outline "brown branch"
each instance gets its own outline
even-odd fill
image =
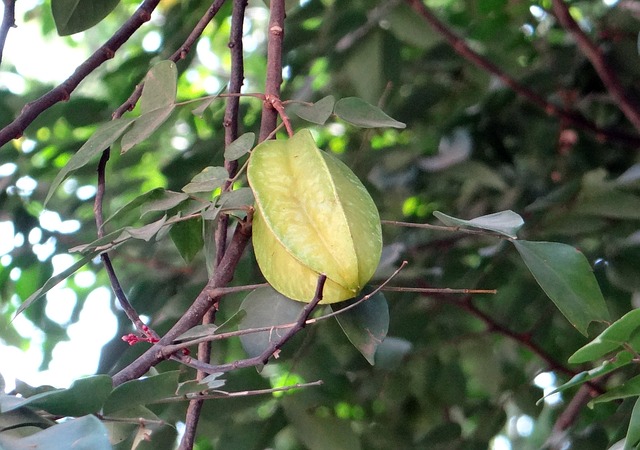
[[[234,0],[233,4],[232,19],[229,44],[231,55],[231,78],[229,84],[229,93],[234,94],[240,93],[244,78],[243,44],[242,42],[244,17],[247,4],[247,0]],[[188,406],[185,421],[185,431],[179,447],[180,450],[191,450],[195,442],[197,428],[204,400],[199,398],[191,401]],[[225,147],[231,144],[238,136],[238,126],[239,96],[230,96],[227,100],[224,120],[223,124],[225,128]],[[229,221],[229,215],[223,212],[219,217],[217,227],[215,231],[216,265],[216,271],[225,253],[227,240]],[[230,190],[233,184],[232,180],[237,172],[238,165],[237,161],[225,160],[224,166],[230,176],[222,187],[223,192]],[[204,364],[209,364],[211,352],[211,341],[198,344],[198,360]],[[202,321],[205,325],[215,322],[217,307],[215,303],[205,315]],[[197,370],[196,379],[201,380],[208,374],[203,370]]]
[[[15,23],[15,0],[4,0],[4,9],[2,22],[0,26],[0,65],[2,61],[3,52],[5,45],[7,36],[10,29],[16,26]]]
[[[465,41],[454,33],[442,22],[419,0],[407,0],[410,6],[437,32],[445,39],[455,52],[478,67],[494,75],[515,92],[543,110],[547,115],[564,118],[574,126],[581,128],[595,134],[596,138],[601,139],[605,138],[614,139],[635,146],[640,145],[640,136],[624,132],[619,130],[603,129],[577,112],[566,110],[548,101],[524,85],[513,79],[497,66],[471,49]]]
[[[267,64],[267,70],[265,90],[265,97],[269,96],[279,98],[280,96],[280,86],[282,82],[282,48],[284,36],[285,0],[272,0],[270,3],[270,19],[268,27]],[[270,133],[276,128],[278,113],[270,102],[265,101],[263,104],[259,142],[265,140]]]
[[[323,292],[325,283],[327,278],[323,273],[318,278],[316,289],[314,297],[303,309],[294,325],[278,340],[270,342],[266,349],[260,355],[242,360],[236,361],[231,363],[214,366],[212,370],[216,372],[227,372],[241,368],[254,367],[267,364],[271,357],[276,357],[280,349],[285,343],[306,326],[310,315],[323,298]]]
[[[168,59],[174,62],[184,59],[191,48],[196,41],[201,35],[206,27],[216,15],[225,2],[225,0],[216,0],[198,22],[184,42]],[[132,110],[142,94],[144,83],[140,82],[130,96],[113,114],[113,118],[121,117],[126,111]]]
[[[553,11],[561,26],[567,30],[574,38],[578,47],[591,63],[597,73],[613,99],[630,122],[640,132],[640,106],[635,98],[628,92],[624,88],[614,70],[608,63],[604,54],[589,38],[583,31],[571,15],[568,7],[563,0],[552,0]]]
[[[59,102],[69,100],[71,94],[80,83],[103,63],[114,56],[115,52],[132,36],[135,31],[151,18],[151,14],[161,0],[145,0],[134,13],[123,25],[120,29],[86,60],[76,68],[73,74],[63,82],[36,100],[26,104],[19,115],[10,123],[0,130],[0,147],[12,139],[20,137],[26,128],[44,111]]]
[[[224,286],[232,280],[235,269],[250,239],[251,233],[251,213],[245,220],[238,222],[234,235],[217,269],[189,308],[178,321],[158,342],[132,363],[113,376],[114,387],[127,381],[141,377],[151,367],[165,359],[161,351],[163,347],[169,344],[178,336],[199,323],[207,312],[218,299],[210,296],[211,290]]]

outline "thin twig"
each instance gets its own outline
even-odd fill
[[[210,308],[219,299],[211,297],[209,293],[216,288],[223,287],[231,281],[236,267],[251,237],[251,224],[252,214],[248,215],[243,221],[239,221],[232,239],[218,268],[198,295],[190,307],[167,333],[154,345],[133,362],[113,376],[114,387],[127,381],[138,378],[148,371],[152,367],[167,358],[162,354],[162,348],[172,342],[176,338],[199,323]]]
[[[201,400],[219,399],[239,397],[244,397],[269,394],[288,391],[295,389],[320,386],[324,384],[322,380],[312,381],[314,382],[301,383],[297,383],[293,385],[285,386],[275,388],[241,391],[233,392],[215,391],[211,394],[199,394],[187,395],[180,397],[172,397],[154,401],[149,404],[157,404],[181,402],[187,400],[191,400],[194,398]]]
[[[0,65],[2,61],[3,52],[5,45],[7,36],[10,29],[16,26],[15,23],[15,0],[4,0],[4,9],[2,22],[0,26]]]
[[[272,0],[270,3],[270,18],[268,27],[267,62],[266,74],[265,97],[280,98],[280,86],[282,82],[282,48],[284,36],[285,0]],[[261,142],[276,128],[278,113],[274,108],[271,102],[265,101],[263,104],[259,140]]]
[[[184,42],[168,59],[174,62],[184,59],[191,48],[196,41],[201,35],[207,26],[215,16],[225,2],[225,0],[216,0],[198,22]],[[144,83],[140,82],[136,87],[130,96],[113,114],[113,118],[121,117],[126,111],[132,110],[142,94]]]
[[[223,373],[242,368],[261,366],[266,364],[270,358],[277,357],[281,347],[298,332],[304,328],[308,322],[309,317],[313,310],[322,301],[324,286],[327,278],[325,274],[320,274],[317,282],[316,291],[314,297],[309,303],[305,305],[293,327],[290,328],[280,339],[270,342],[266,349],[260,355],[242,360],[235,361],[231,363],[218,365],[213,367],[214,373],[223,372]]]
[[[447,41],[454,51],[473,64],[497,77],[507,86],[519,95],[525,98],[551,116],[562,117],[575,126],[591,132],[599,139],[610,138],[636,146],[640,144],[640,136],[617,130],[605,129],[599,127],[594,123],[575,111],[568,111],[548,101],[524,85],[513,79],[497,66],[471,49],[465,41],[454,33],[427,8],[421,0],[407,0],[411,7],[437,32]]]
[[[19,115],[10,123],[0,130],[0,148],[12,139],[20,137],[28,126],[43,112],[58,102],[69,100],[71,94],[80,83],[103,63],[114,56],[115,52],[132,36],[135,31],[151,18],[151,14],[161,0],[145,0],[128,20],[105,43],[80,65],[76,68],[73,74],[63,82],[36,100],[26,104]]]
[[[488,230],[478,229],[471,229],[459,226],[446,226],[407,222],[388,220],[381,220],[381,224],[386,225],[392,225],[413,228],[429,229],[439,231],[457,232],[474,235],[486,235],[504,239],[510,239],[505,235]]]
[[[640,106],[636,98],[629,91],[625,90],[614,69],[610,66],[601,50],[591,41],[571,15],[568,7],[563,0],[552,0],[553,11],[560,24],[564,28],[574,37],[578,47],[591,63],[610,95],[633,126],[640,132]]]

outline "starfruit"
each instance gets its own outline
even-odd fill
[[[301,130],[288,140],[269,140],[258,145],[251,154],[247,174],[256,201],[253,222],[253,243],[256,259],[264,276],[274,289],[294,300],[309,302],[314,298],[319,273],[328,277],[324,287],[322,303],[334,303],[354,297],[373,276],[381,256],[382,242],[379,213],[371,197],[356,175],[340,160],[318,148],[309,130]]]

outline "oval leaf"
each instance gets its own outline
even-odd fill
[[[335,316],[341,328],[351,343],[358,349],[371,365],[374,365],[374,358],[377,348],[384,340],[388,331],[389,321],[389,312],[386,299],[382,293],[378,292],[370,298],[356,306],[342,313]],[[358,300],[354,300],[341,303],[337,305],[332,305],[333,311],[338,311],[352,304]]]
[[[210,192],[222,186],[229,176],[227,170],[222,167],[215,166],[217,167],[208,166],[192,179],[190,183],[183,187],[182,190],[187,193]]]
[[[508,210],[483,216],[469,220],[464,220],[449,216],[441,212],[437,211],[433,213],[441,222],[448,226],[460,227],[458,226],[489,230],[515,239],[517,231],[523,226],[524,222],[521,216],[512,211]]]
[[[382,244],[379,216],[375,204],[362,184],[346,166],[334,157],[317,148],[310,132],[303,129],[288,140],[265,141],[253,150],[247,171],[248,179],[256,200],[253,228],[253,242],[257,261],[265,277],[275,289],[291,299],[308,302],[313,298],[319,273],[327,275],[323,303],[332,303],[354,297],[373,275],[380,259]]]
[[[53,193],[65,178],[72,172],[86,165],[96,156],[101,153],[109,147],[127,130],[134,120],[133,118],[120,118],[101,125],[91,137],[72,157],[55,178],[50,187],[45,200],[45,207]]]
[[[621,347],[626,343],[630,343],[635,348],[633,341],[637,341],[640,337],[638,331],[640,328],[640,309],[636,309],[629,312],[612,324],[593,340],[578,350],[569,358],[569,362],[573,364],[577,364],[595,360]]]
[[[255,142],[255,133],[250,132],[242,135],[226,147],[224,154],[225,159],[230,160],[236,160],[238,159],[250,151],[253,146]]]
[[[295,114],[307,121],[321,125],[324,125],[333,112],[335,104],[335,99],[333,96],[329,95],[316,102],[312,105],[301,105],[295,110]]]
[[[110,13],[118,4],[120,0],[52,0],[51,3],[52,12],[58,34],[62,36],[70,35],[90,28],[98,23]]]
[[[162,108],[156,109],[142,115],[135,120],[134,124],[128,132],[123,137],[121,143],[121,153],[125,153],[133,147],[148,138],[154,132],[169,118],[175,107],[174,105],[169,105]]]
[[[176,223],[173,225],[169,233],[171,238],[183,259],[188,263],[190,263],[204,245],[202,218],[196,218],[189,220]]]
[[[238,325],[238,329],[242,330],[293,323],[298,319],[304,305],[285,297],[270,287],[261,287],[248,294],[239,308],[247,312]],[[270,343],[279,340],[289,329],[274,329],[269,331],[247,334],[240,337],[242,345],[249,357],[254,357],[259,355],[268,347]]]
[[[335,114],[342,119],[356,126],[364,128],[369,128],[390,127],[403,129],[407,126],[404,123],[397,121],[386,114],[379,108],[370,104],[359,98],[355,97],[348,97],[338,101],[335,106]]]
[[[582,334],[587,335],[587,329],[590,322],[598,320],[607,320],[608,312],[605,302],[592,270],[583,254],[576,249],[566,244],[547,242],[520,241],[512,241],[526,265],[538,283],[562,313]]]
[[[109,440],[109,433],[101,421],[92,415],[88,415],[75,419],[68,420],[26,437],[18,439],[0,435],[0,448],[16,450],[42,449],[53,450],[113,450]]]
[[[165,60],[154,65],[147,74],[144,81],[143,90],[140,99],[140,110],[142,114],[148,113],[157,109],[161,109],[174,104],[177,90],[177,68],[175,63],[169,60]]]
[[[103,408],[103,412],[106,416],[116,411],[132,408],[139,405],[143,405],[153,401],[173,396],[178,386],[179,371],[171,371],[141,379],[131,380],[116,387],[106,401]]]

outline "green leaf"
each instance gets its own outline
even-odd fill
[[[255,133],[249,132],[244,134],[239,137],[225,148],[224,155],[225,159],[233,161],[238,159],[250,151],[253,146],[255,142]]]
[[[72,172],[86,165],[96,156],[101,153],[109,147],[127,130],[134,120],[133,118],[119,118],[106,123],[100,126],[87,142],[76,152],[61,171],[57,175],[51,185],[45,199],[44,205],[46,205],[54,192],[64,179]]]
[[[359,98],[355,97],[348,97],[338,101],[335,106],[335,114],[342,119],[356,126],[364,128],[368,128],[389,127],[402,129],[406,127],[404,123],[397,121],[386,114],[379,108],[370,104]]]
[[[144,81],[143,90],[140,99],[140,110],[142,115],[160,109],[166,109],[166,107],[174,105],[177,91],[177,68],[175,62],[168,60],[164,60],[154,65],[147,74]]]
[[[219,187],[221,187],[228,178],[228,173],[224,167],[218,167],[208,166],[193,178],[190,183],[183,187],[182,190],[187,193],[208,192],[213,191]]]
[[[640,442],[640,398],[636,400],[636,401],[632,411],[629,425],[625,440],[624,450],[632,450],[637,448],[637,446]]]
[[[223,192],[218,199],[217,204],[220,207],[228,210],[245,208],[253,205],[255,201],[253,191],[249,188],[243,187],[235,190]]]
[[[164,225],[167,219],[166,213],[162,218],[156,221],[146,225],[139,227],[126,227],[123,232],[123,235],[127,235],[135,239],[145,240],[147,242],[157,234]]]
[[[374,365],[374,358],[376,350],[385,338],[388,330],[389,322],[389,314],[387,302],[382,292],[378,292],[370,298],[351,309],[335,316],[343,331],[351,343],[358,349],[371,365]],[[339,311],[352,304],[358,300],[354,300],[330,305],[334,311]]]
[[[89,415],[75,419],[68,420],[24,438],[16,438],[9,436],[0,435],[0,448],[11,450],[32,450],[36,449],[57,450],[113,450],[108,438],[108,432],[102,422],[92,415]]]
[[[316,102],[312,105],[299,105],[294,112],[301,118],[307,121],[321,125],[324,125],[333,112],[336,101],[333,96],[329,95]]]
[[[120,219],[125,216],[130,212],[133,211],[141,205],[149,201],[152,201],[156,199],[162,198],[165,188],[157,188],[146,192],[135,198],[120,208],[114,213],[105,220],[104,223],[105,225],[110,222],[115,220]]]
[[[375,355],[375,363],[376,367],[385,370],[394,370],[400,366],[404,358],[413,348],[413,344],[409,341],[400,337],[387,336],[381,344],[377,348]]]
[[[99,252],[94,251],[79,260],[66,269],[48,279],[42,287],[37,290],[32,294],[20,305],[15,314],[15,316],[20,314],[34,302],[39,299],[59,283],[73,274],[93,259]]]
[[[632,397],[640,396],[640,374],[628,380],[621,385],[618,386],[609,390],[605,393],[594,399],[588,404],[590,407],[596,404],[616,400]]]
[[[121,143],[121,153],[125,153],[133,147],[146,139],[164,123],[169,117],[175,108],[175,105],[169,105],[161,108],[156,109],[142,115],[136,119],[132,127],[123,137]]]
[[[640,350],[640,309],[636,309],[629,312],[609,326],[603,332],[590,342],[578,350],[569,358],[569,362],[573,364],[578,364],[595,360],[621,347],[628,342],[635,350]]]
[[[562,313],[582,334],[587,335],[587,328],[591,321],[601,320],[607,320],[609,315],[603,296],[590,266],[583,254],[569,245],[550,242],[533,242],[520,240],[512,242],[520,254],[523,260],[538,283]]]
[[[120,0],[52,0],[51,3],[52,12],[57,31],[60,36],[70,35],[90,28],[98,23],[110,13],[118,4]]]
[[[248,294],[239,308],[246,311],[246,315],[240,322],[237,327],[241,330],[292,323],[296,321],[305,305],[287,298],[270,287],[261,287]],[[270,331],[248,334],[241,336],[241,343],[249,357],[254,357],[259,355],[268,347],[271,342],[276,341],[289,331],[285,329],[274,329]]]
[[[150,212],[163,211],[169,210],[177,206],[189,198],[187,194],[181,192],[177,192],[161,189],[159,189],[157,194],[153,194],[153,199],[145,202],[141,209],[141,217]]]
[[[195,218],[193,219],[175,223],[172,227],[169,234],[183,259],[189,264],[197,254],[203,247],[204,243],[203,236],[203,222],[201,218]]]
[[[286,397],[283,403],[285,414],[295,430],[297,436],[309,450],[360,450],[362,447],[358,437],[351,427],[351,423],[347,420],[343,420],[333,416],[323,416],[315,414],[312,408],[308,408],[307,405],[301,404],[298,400],[299,396]]]
[[[173,396],[177,388],[178,384],[179,371],[171,371],[141,379],[131,380],[116,387],[106,401],[103,408],[103,412],[106,416],[116,411],[131,408],[138,405],[144,405],[154,401]]]
[[[517,238],[516,232],[523,226],[524,222],[521,216],[510,210],[503,211],[483,216],[469,220],[464,220],[449,216],[439,211],[432,213],[442,222],[447,226],[460,227],[458,226],[489,230],[504,235],[511,238]]]
[[[38,409],[42,409],[54,415],[67,416],[80,416],[99,412],[104,402],[112,390],[112,382],[111,377],[104,375],[96,375],[75,380],[68,389],[56,389],[48,391],[25,398],[19,397],[14,397],[15,400],[10,405],[3,401],[1,409],[3,413],[20,407],[27,406]]]
[[[607,360],[597,367],[588,371],[584,371],[577,374],[567,382],[545,395],[547,397],[556,393],[564,391],[572,387],[580,385],[614,371],[621,367],[622,367],[631,363],[633,359],[633,355],[627,351],[621,351],[616,357],[611,360]],[[539,403],[544,399],[541,399],[537,402]]]

